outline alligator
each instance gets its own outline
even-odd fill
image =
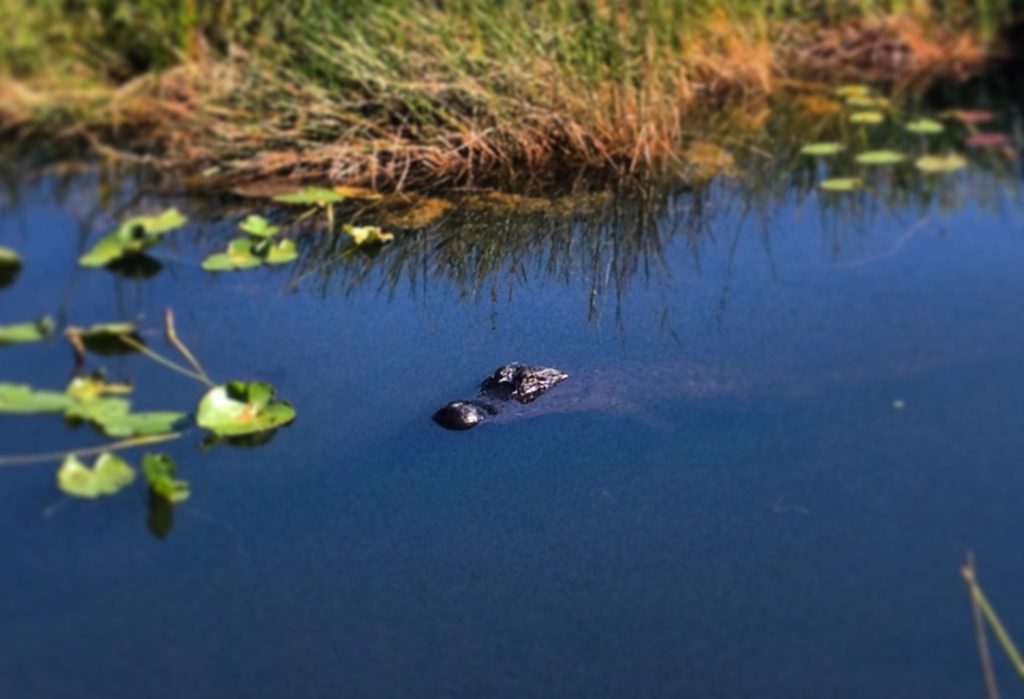
[[[531,403],[557,385],[568,378],[568,374],[560,370],[546,367],[532,367],[517,363],[512,363],[500,367],[480,384],[480,390],[473,398],[453,401],[445,405],[434,414],[434,420],[443,427],[454,430],[468,430],[499,414],[503,406],[511,400],[523,405]]]

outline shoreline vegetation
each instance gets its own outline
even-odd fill
[[[861,0],[802,2],[763,0],[549,0],[497,2],[482,0],[352,0],[336,3],[319,0],[145,0],[141,2],[41,0],[0,0],[0,23],[10,34],[0,49],[0,141],[83,146],[104,158],[149,164],[219,189],[280,179],[397,190],[487,186],[527,179],[556,180],[582,172],[617,176],[684,170],[713,126],[740,113],[749,132],[761,130],[771,109],[749,110],[741,106],[784,90],[820,93],[841,81],[884,82],[906,87],[930,78],[965,79],[1002,50],[1001,33],[1022,11],[1021,0]]]

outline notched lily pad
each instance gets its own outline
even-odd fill
[[[251,215],[239,224],[239,228],[251,236],[262,238],[271,237],[275,235],[280,231],[280,227],[272,224],[266,219],[257,215]]]
[[[923,172],[930,174],[942,174],[954,172],[967,166],[967,161],[962,155],[955,153],[949,153],[942,155],[927,155],[918,159],[915,164],[917,168]]]
[[[247,238],[238,238],[230,241],[226,252],[213,254],[207,258],[201,265],[204,270],[213,272],[242,270],[257,267],[262,264],[262,259],[253,252],[254,242]]]
[[[290,239],[284,239],[268,247],[263,259],[268,264],[283,264],[293,261],[298,258],[298,253],[295,242]]]
[[[905,160],[905,156],[900,152],[889,150],[876,150],[861,153],[856,156],[856,162],[861,165],[876,166],[889,165],[901,163]]]
[[[860,189],[863,185],[863,181],[858,177],[838,177],[825,179],[818,186],[823,190],[831,192],[848,192]]]
[[[295,418],[295,408],[286,401],[276,400],[274,388],[268,383],[257,381],[250,382],[233,381],[210,389],[200,401],[197,412],[197,424],[217,435],[226,437],[250,434],[274,429],[291,423]]]
[[[846,84],[835,88],[834,93],[837,96],[842,98],[861,97],[870,95],[871,90],[869,86],[862,84]]]
[[[87,267],[101,267],[112,263],[126,256],[137,255],[160,242],[167,233],[182,226],[187,222],[187,218],[174,207],[156,215],[132,217],[126,220],[116,229],[99,240],[92,250],[79,258],[80,265]]]
[[[67,495],[88,499],[95,499],[102,496],[113,495],[133,482],[135,475],[134,470],[121,458],[109,451],[100,455],[91,469],[74,456],[68,456],[58,470],[56,478],[58,488]]]
[[[345,196],[331,189],[320,187],[311,186],[295,192],[274,196],[273,201],[289,204],[295,204],[323,206],[345,200]]]
[[[799,152],[804,155],[815,157],[835,155],[844,150],[843,145],[837,142],[818,142],[804,145]]]
[[[944,126],[938,121],[928,118],[918,118],[906,124],[905,129],[909,132],[922,135],[938,134],[944,131]]]
[[[146,453],[142,459],[142,470],[150,486],[152,492],[173,504],[186,500],[190,495],[190,488],[188,482],[176,478],[176,465],[172,458],[165,454]]]
[[[35,321],[4,325],[0,325],[0,346],[36,342],[48,339],[52,334],[54,327],[54,320],[49,316],[45,316]]]
[[[357,246],[364,246],[381,245],[393,241],[394,235],[376,226],[355,226],[345,224],[343,229],[352,239]]]

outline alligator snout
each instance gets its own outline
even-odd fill
[[[480,392],[471,399],[452,401],[433,414],[433,420],[443,427],[454,430],[469,430],[500,412],[503,404],[511,400],[524,404],[532,402],[562,381],[568,378],[568,374],[560,370],[547,367],[532,367],[517,363],[512,363],[500,367],[480,384]]]

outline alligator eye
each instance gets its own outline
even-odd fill
[[[468,430],[483,422],[488,414],[479,406],[472,403],[461,401],[455,401],[444,406],[433,415],[434,421],[443,427],[453,430]]]

